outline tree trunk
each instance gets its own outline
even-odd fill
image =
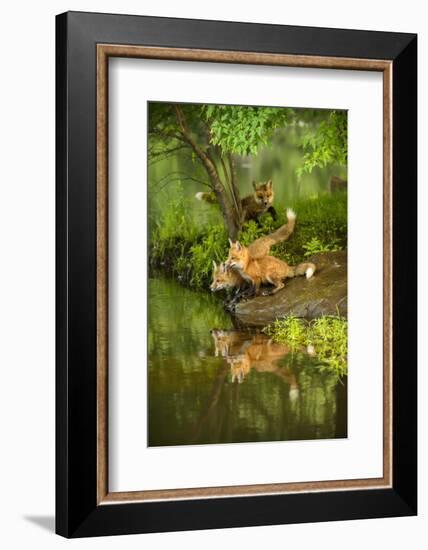
[[[215,164],[207,153],[194,140],[181,108],[179,105],[175,105],[176,116],[184,139],[192,148],[194,152],[200,160],[209,177],[210,182],[220,207],[229,236],[232,240],[236,239],[240,229],[239,222],[239,212],[235,217],[233,208],[229,201],[223,184],[218,174]]]
[[[235,216],[233,211],[229,203],[226,195],[225,190],[221,182],[219,180],[219,188],[215,187],[215,193],[220,206],[229,237],[233,242],[237,238],[240,228],[236,220],[238,216]]]

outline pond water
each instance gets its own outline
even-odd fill
[[[221,300],[206,293],[192,291],[171,280],[153,277],[149,281],[148,374],[149,446],[156,446],[337,438],[347,437],[347,381],[321,369],[316,358],[305,350],[293,354],[287,346],[273,343],[266,335],[254,330],[234,328],[231,316],[224,311]]]

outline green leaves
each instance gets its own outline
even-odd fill
[[[210,129],[210,143],[219,146],[223,154],[229,153],[243,155],[257,154],[260,145],[267,145],[272,134],[276,128],[283,127],[287,124],[291,117],[291,109],[283,108],[236,106],[215,105],[203,106],[203,116]]]
[[[234,154],[244,156],[257,154],[260,147],[269,145],[276,130],[292,125],[300,135],[300,142],[305,153],[302,166],[297,170],[298,175],[311,172],[315,166],[339,165],[343,166],[347,164],[347,111],[338,110],[302,109],[272,107],[192,104],[182,104],[180,106],[190,131],[200,145],[204,147],[211,145],[219,147],[221,155]],[[177,122],[173,104],[159,103],[151,103],[149,110],[149,135],[152,143],[162,141],[170,147],[180,135],[180,128]]]
[[[318,253],[325,252],[338,251],[342,249],[339,240],[333,237],[329,243],[325,243],[320,239],[314,235],[307,243],[302,245],[302,247],[305,251],[304,254],[305,257],[310,257]]]
[[[306,126],[301,139],[301,144],[305,152],[303,165],[296,171],[300,177],[303,173],[310,173],[315,166],[324,167],[328,165],[334,164],[343,166],[347,164],[347,111],[326,111],[327,118],[315,126],[312,125]]]

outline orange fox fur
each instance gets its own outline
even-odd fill
[[[262,338],[256,336],[248,347],[244,347],[241,353],[227,356],[226,359],[231,368],[232,377],[232,381],[237,380],[240,384],[252,368],[259,372],[270,372],[284,378],[286,382],[290,384],[290,390],[296,390],[298,387],[296,378],[289,370],[279,367],[278,361],[286,356],[290,351],[288,347],[283,345],[272,343],[270,339]]]
[[[282,226],[274,232],[266,236],[260,238],[253,242],[248,248],[248,252],[251,259],[259,259],[269,254],[270,250],[273,245],[288,239],[294,230],[296,219],[296,214],[292,209],[288,209],[287,212],[288,223]]]
[[[308,279],[312,276],[316,268],[313,263],[303,263],[296,266],[289,266],[287,263],[272,256],[267,256],[257,259],[252,259],[249,253],[249,249],[238,242],[232,243],[231,241],[229,255],[226,265],[239,273],[240,276],[253,284],[257,295],[262,283],[271,283],[275,288],[270,292],[273,294],[284,288],[284,279],[293,277],[305,274]]]
[[[255,241],[247,248],[251,259],[259,259],[269,254],[271,246],[282,241],[287,240],[294,231],[296,216],[293,210],[287,209],[288,223],[283,225],[277,230],[269,235],[260,238]],[[215,292],[220,290],[243,287],[245,280],[235,269],[233,269],[224,262],[218,265],[213,260],[213,280],[210,286],[211,291]]]
[[[235,288],[239,288],[244,285],[245,281],[239,273],[235,270],[229,267],[223,262],[218,266],[214,260],[213,263],[213,279],[209,289],[213,292]]]
[[[261,215],[269,210],[272,206],[274,195],[272,180],[269,181],[256,184],[257,183],[253,182],[254,193],[242,199],[241,200],[241,222],[243,223],[249,220],[256,220]],[[210,203],[216,203],[217,201],[214,193],[204,192],[198,192],[195,196],[196,199]]]
[[[280,366],[279,361],[290,352],[290,348],[286,345],[274,343],[270,338],[262,334],[249,335],[248,333],[235,330],[223,330],[215,329],[210,332],[214,341],[216,357],[220,356],[224,358],[229,365],[232,377],[232,383],[236,380],[241,383],[249,373],[253,369],[259,372],[268,372],[278,376],[284,380],[290,387],[290,398],[296,398],[299,392],[296,378],[292,372],[287,368]]]

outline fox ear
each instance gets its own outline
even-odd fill
[[[252,185],[255,191],[256,189],[257,191],[257,185],[255,181],[254,182],[253,180]]]
[[[215,261],[213,259],[213,263],[212,261],[214,269],[217,269],[217,265]]]
[[[267,183],[267,187],[270,188],[272,188],[273,184],[272,180],[270,179]]]
[[[224,262],[222,262],[220,266],[222,274],[223,273],[225,273],[227,269],[227,268]]]
[[[228,239],[230,247],[233,247],[233,243],[234,244],[232,240],[230,238]]]
[[[242,248],[240,243],[238,242],[240,241],[236,241],[235,245],[237,250],[240,251],[241,249]]]

